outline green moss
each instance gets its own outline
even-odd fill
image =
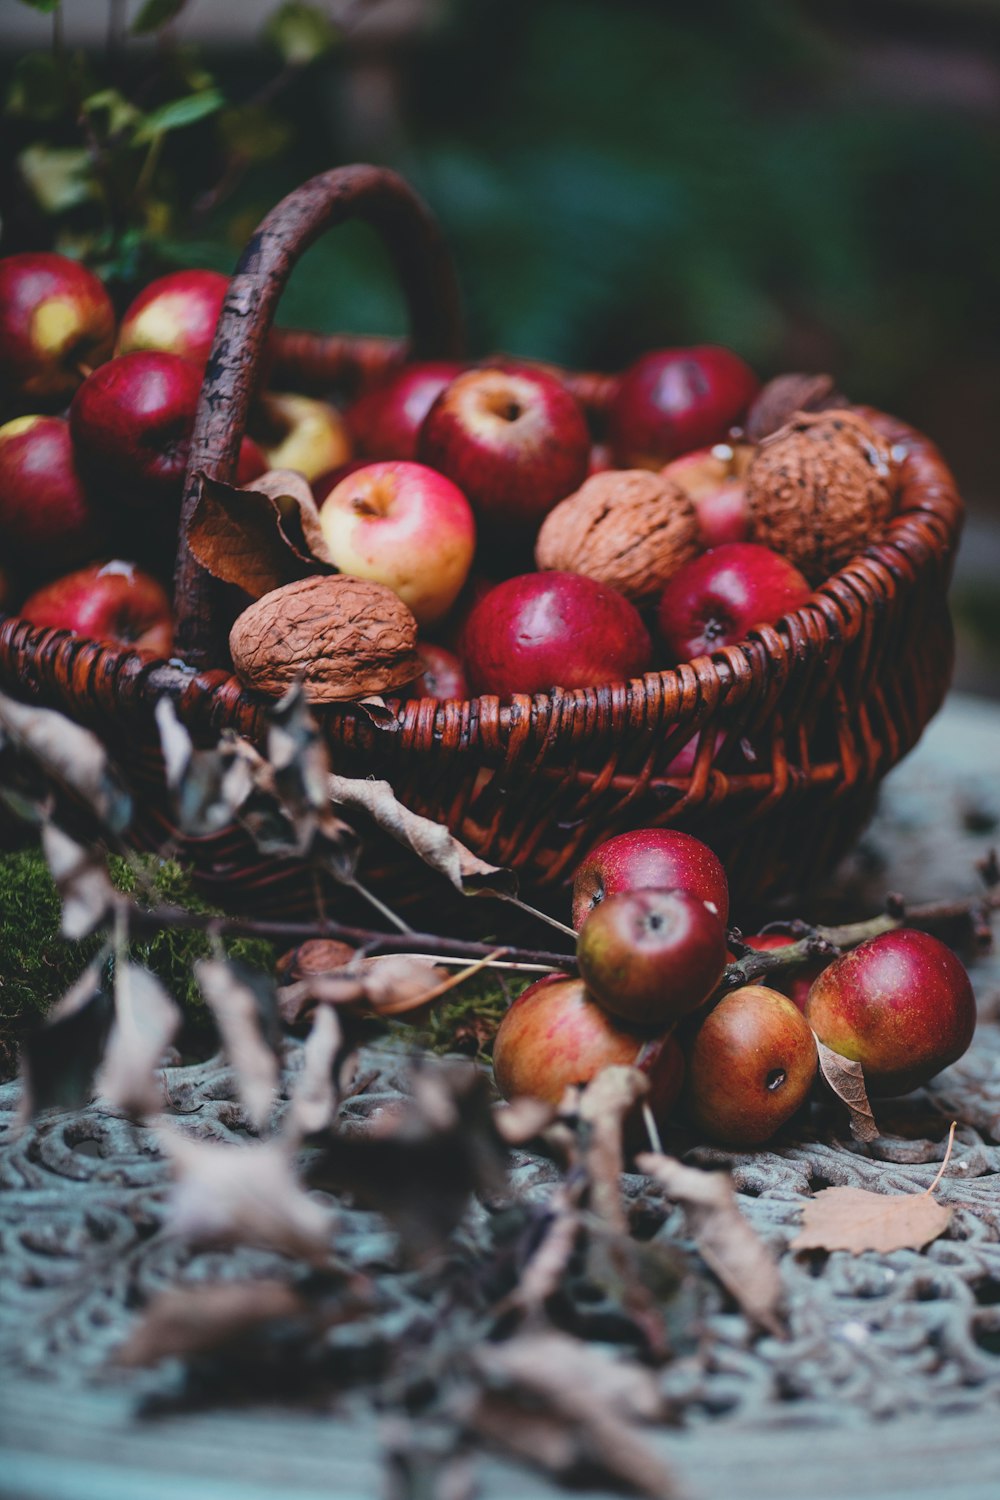
[[[407,1040],[439,1053],[463,1052],[487,1060],[491,1051],[495,1033],[510,1003],[531,982],[508,973],[502,986],[496,972],[484,971],[458,987],[434,1006],[429,1016],[416,1025],[401,1021],[392,1024],[392,1029]]]

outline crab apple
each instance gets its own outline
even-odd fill
[[[202,377],[195,366],[177,355],[154,351],[140,351],[119,356],[96,369],[79,388],[71,404],[69,418],[74,447],[88,483],[99,487],[114,501],[139,510],[176,501],[181,491]]]
[[[825,962],[819,961],[789,974],[776,973],[767,976],[768,986],[788,995],[800,1011],[804,1011],[807,997],[812,983],[825,967]],[[773,933],[764,933],[745,937],[744,941],[748,947],[756,951],[775,951],[794,943],[796,939],[785,934]]]
[[[640,889],[611,895],[588,912],[580,930],[576,947],[580,974],[588,990],[608,1012],[630,1024],[664,1031],[704,1002],[719,983],[727,956],[725,928],[698,897],[681,890]]]
[[[798,1111],[808,1097],[818,1066],[816,1042],[809,1025],[789,998],[772,989],[755,985],[731,991],[709,1011],[688,1045],[686,1057],[686,1077],[683,1106],[692,1124],[711,1140],[733,1147],[751,1147],[764,1143]]]
[[[347,410],[346,419],[357,451],[368,460],[395,459],[414,460],[417,456],[417,438],[425,417],[441,391],[462,372],[462,366],[456,362],[439,361],[409,364],[389,373],[356,400]]]
[[[872,939],[828,965],[814,981],[806,1001],[805,1018],[823,1043],[838,1053],[861,1064],[869,1093],[876,1096],[900,1095],[921,1086],[964,1054],[972,1039],[976,1018],[975,1000],[967,972],[955,954],[938,939],[917,930],[901,928]]]
[[[131,645],[163,657],[171,654],[174,622],[169,598],[158,581],[129,562],[114,560],[105,564],[96,563],[52,581],[29,597],[20,610],[22,616],[37,626],[61,628],[91,639]]]
[[[774,623],[783,615],[801,607],[812,594],[811,586],[796,567],[779,554],[755,543],[732,543],[712,549],[688,561],[668,580],[658,605],[657,618],[660,634],[673,659],[683,662],[739,641],[755,626]]]
[[[68,424],[62,417],[34,415],[15,418],[0,427],[0,527],[5,545],[32,572],[49,574],[78,565],[102,547],[102,528],[78,473]]]
[[[590,911],[607,898],[622,892],[649,889],[685,891],[701,900],[724,927],[728,920],[729,898],[727,879],[722,863],[707,845],[687,833],[673,829],[646,828],[616,835],[597,846],[581,861],[574,878],[572,902],[572,923],[578,931]]]
[[[463,494],[449,479],[424,465],[403,461],[381,461],[353,472],[333,488],[319,509],[319,523],[331,562],[342,572],[386,584],[400,596],[421,626],[431,625],[445,617],[466,580],[475,551],[476,533],[472,510]]]
[[[581,979],[555,975],[544,978],[523,991],[504,1016],[494,1041],[493,1064],[498,1089],[507,1100],[528,1095],[558,1106],[567,1088],[587,1083],[608,1066],[634,1066],[647,1039],[610,1016],[589,995]],[[680,1047],[671,1035],[649,1049],[650,1055],[642,1064],[650,1083],[649,1103],[656,1119],[661,1122],[674,1108],[683,1082],[683,1062]]]
[[[256,404],[252,418],[253,436],[263,451],[271,469],[295,469],[311,482],[325,472],[347,463],[351,458],[350,440],[343,419],[338,411],[327,402],[297,394],[268,392]]]
[[[560,500],[578,488],[588,473],[591,440],[583,410],[564,385],[545,370],[509,367],[473,370],[462,373],[437,396],[419,432],[418,457],[453,480],[468,497],[478,519],[500,541],[533,533],[546,513]]]
[[[745,475],[754,449],[746,444],[717,444],[679,457],[665,466],[662,473],[685,490],[694,503],[701,540],[704,547],[709,548],[747,540],[750,530]]]
[[[50,252],[26,252],[0,258],[0,385],[12,398],[49,403],[68,399],[80,384],[87,370],[108,359],[114,342],[115,320],[112,302],[101,280],[80,263]]]
[[[432,698],[440,701],[464,700],[469,697],[468,683],[463,665],[459,658],[445,647],[432,642],[419,641],[415,650],[425,665],[424,673],[411,685],[410,694],[416,698]]]
[[[118,354],[140,350],[156,350],[173,353],[204,368],[210,353],[218,320],[229,284],[228,276],[210,270],[190,269],[175,272],[154,280],[133,300],[122,318],[117,347]]]
[[[732,351],[718,346],[707,345],[653,351],[640,358],[620,376],[608,413],[609,440],[619,466],[657,468],[676,455],[724,441],[759,389],[759,380],[747,364]]]
[[[462,632],[461,647],[473,692],[499,695],[544,692],[557,685],[566,689],[596,686],[641,675],[650,666],[651,644],[647,630],[634,606],[616,591],[581,574],[555,571],[519,575],[498,584],[472,608]]]

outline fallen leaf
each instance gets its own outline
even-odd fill
[[[320,569],[316,559],[289,537],[280,500],[261,487],[262,480],[243,490],[200,473],[200,487],[187,538],[190,550],[202,567],[215,578],[237,587],[255,599]]]
[[[282,1132],[287,1140],[297,1143],[305,1137],[327,1129],[333,1124],[339,1104],[339,1093],[334,1074],[336,1059],[343,1042],[343,1035],[334,1010],[326,1005],[316,1011],[310,1032],[304,1045],[302,1067],[296,1078]]]
[[[644,1153],[636,1158],[637,1169],[661,1183],[670,1198],[683,1206],[697,1249],[709,1267],[754,1323],[780,1337],[783,1332],[778,1314],[782,1298],[782,1282],[773,1257],[739,1209],[732,1183],[727,1174],[690,1168],[660,1153]]]
[[[452,835],[444,825],[412,812],[399,802],[388,782],[365,779],[354,779],[332,774],[328,778],[329,794],[335,804],[364,812],[386,833],[413,851],[426,864],[447,878],[454,887],[464,894],[494,893],[507,896],[517,895],[517,880],[513,871],[491,865],[482,860]]]
[[[555,1109],[546,1102],[525,1096],[495,1107],[493,1111],[493,1119],[497,1132],[506,1143],[512,1146],[521,1146],[538,1137],[552,1122],[555,1117]]]
[[[304,975],[302,979],[281,986],[277,992],[279,1011],[286,1025],[298,1025],[307,1019],[317,1005],[340,1006],[365,1006],[384,1016],[393,1016],[409,1012],[429,1002],[450,979],[449,974],[424,955],[393,954],[355,961],[330,972]]]
[[[254,1128],[260,1132],[268,1124],[274,1104],[279,1077],[280,1032],[276,997],[269,978],[225,960],[201,959],[193,965],[196,980],[219,1028],[224,1048],[235,1072],[239,1097]]]
[[[637,1068],[614,1066],[603,1069],[583,1090],[578,1107],[579,1120],[587,1127],[584,1139],[584,1164],[590,1183],[590,1207],[616,1234],[626,1234],[627,1224],[622,1203],[620,1179],[623,1168],[623,1135],[625,1118],[634,1105],[649,1092],[648,1078]]]
[[[307,1312],[306,1304],[291,1286],[275,1279],[250,1282],[218,1283],[170,1289],[156,1296],[115,1356],[116,1364],[126,1367],[148,1367],[168,1358],[188,1358],[209,1352],[225,1351],[267,1323],[300,1317]]]
[[[860,1063],[844,1057],[828,1047],[814,1033],[818,1054],[820,1071],[824,1080],[835,1095],[844,1103],[848,1110],[851,1133],[858,1141],[866,1143],[877,1139],[880,1133],[867,1094],[862,1067]]]
[[[117,962],[114,991],[115,1017],[102,1064],[95,1081],[98,1093],[114,1106],[135,1117],[155,1112],[162,1104],[163,1091],[156,1078],[155,1069],[179,1029],[182,1018],[179,1008],[158,980],[142,966],[127,962]]]
[[[294,1175],[290,1146],[280,1140],[234,1145],[195,1139],[163,1124],[157,1132],[159,1144],[172,1163],[176,1182],[168,1213],[167,1228],[170,1233],[197,1243],[236,1243],[257,1245],[318,1264],[328,1261],[333,1225],[333,1217],[304,1191]]]
[[[886,1253],[903,1248],[919,1249],[942,1234],[951,1222],[952,1210],[934,1199],[930,1190],[917,1194],[886,1194],[848,1187],[831,1187],[820,1191],[804,1208],[802,1230],[791,1243],[791,1250],[848,1250],[855,1254],[870,1250]]]
[[[100,852],[82,847],[52,823],[46,822],[42,827],[41,842],[46,861],[62,902],[60,932],[72,942],[86,937],[105,921],[116,900],[116,894],[109,877],[105,858]]]
[[[29,1034],[23,1045],[21,1063],[23,1086],[20,1118],[25,1123],[47,1108],[77,1109],[88,1103],[93,1094],[94,1076],[100,1064],[113,1020],[113,998],[103,979],[104,960],[98,959],[87,967],[63,997],[51,1008],[44,1024]]]
[[[83,802],[116,835],[129,826],[132,814],[132,798],[117,769],[111,762],[104,747],[94,734],[56,711],[23,704],[0,693],[0,746],[8,741],[30,758],[51,781]]]

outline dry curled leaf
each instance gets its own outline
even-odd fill
[[[115,1019],[102,1064],[96,1079],[97,1090],[109,1103],[136,1118],[155,1111],[162,1105],[163,1091],[154,1071],[180,1027],[182,1018],[180,1009],[157,978],[140,965],[119,961],[115,970]]]
[[[318,1133],[330,1127],[335,1119],[339,1103],[339,1094],[334,1072],[335,1063],[343,1041],[343,1035],[334,1010],[328,1006],[316,1010],[311,1030],[304,1044],[302,1066],[292,1090],[288,1111],[283,1126],[283,1135],[286,1140],[297,1142],[307,1136]]]
[[[258,757],[256,752],[247,755],[248,744],[230,731],[223,731],[217,746],[211,749],[196,749],[186,728],[181,722],[171,701],[164,698],[157,702],[155,713],[168,788],[171,792],[178,826],[183,833],[199,837],[217,832],[233,823],[254,789],[254,768]]]
[[[84,848],[53,824],[47,823],[43,826],[41,838],[44,855],[62,903],[60,931],[64,937],[74,941],[88,936],[105,920],[115,903],[116,894],[109,877],[105,858],[98,850]]]
[[[295,527],[289,523],[296,512],[283,508],[280,497],[289,488],[282,471],[273,471],[243,490],[201,474],[200,487],[188,534],[188,547],[201,566],[216,579],[236,586],[255,599],[283,585],[318,571],[319,564],[303,544],[294,540]],[[309,489],[301,477],[288,474],[288,478]],[[277,479],[277,494],[273,493]]]
[[[274,1023],[278,1010],[270,984],[225,960],[196,960],[193,967],[196,980],[217,1024],[227,1054],[235,1072],[239,1097],[254,1128],[260,1131],[268,1124],[274,1104],[279,1076],[278,1036]]]
[[[832,1187],[820,1191],[804,1209],[802,1230],[791,1243],[791,1249],[848,1250],[857,1255],[867,1250],[886,1252],[904,1248],[918,1249],[941,1235],[951,1222],[952,1210],[927,1194],[888,1195],[850,1187]]]
[[[682,1204],[701,1257],[747,1314],[759,1326],[779,1336],[782,1331],[778,1313],[782,1297],[782,1286],[778,1267],[765,1245],[739,1210],[731,1180],[727,1174],[690,1168],[660,1153],[646,1153],[637,1157],[637,1168],[661,1183],[670,1198]]]
[[[584,1089],[578,1105],[579,1118],[587,1127],[584,1144],[584,1163],[590,1182],[590,1202],[592,1210],[616,1233],[625,1234],[627,1227],[621,1196],[620,1178],[623,1167],[623,1136],[626,1117],[635,1104],[649,1093],[649,1080],[638,1068],[615,1066],[603,1069]]]
[[[855,1139],[866,1143],[878,1138],[880,1133],[868,1098],[861,1063],[846,1058],[827,1047],[814,1032],[819,1060],[819,1068],[824,1081],[848,1109],[851,1132]]]
[[[0,693],[0,750],[8,743],[34,763],[46,777],[84,803],[113,832],[120,833],[129,825],[132,813],[132,799],[118,771],[109,760],[106,750],[94,734],[56,711],[23,704]]]
[[[223,1282],[169,1289],[155,1297],[116,1354],[115,1363],[128,1368],[152,1366],[167,1358],[186,1358],[230,1349],[265,1324],[303,1316],[307,1308],[297,1291],[285,1283],[273,1279],[238,1283]]]
[[[789,373],[775,377],[762,388],[750,406],[744,426],[747,438],[752,442],[757,442],[786,425],[797,412],[819,411],[834,406],[844,406],[844,400],[836,392],[833,378],[827,374],[810,374]]]

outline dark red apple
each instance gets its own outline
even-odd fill
[[[229,277],[210,270],[190,269],[175,272],[154,280],[134,299],[123,316],[117,346],[118,355],[144,349],[173,353],[204,368],[210,352],[218,320],[229,284]]]
[[[440,701],[463,700],[469,697],[468,684],[463,664],[456,655],[442,646],[431,642],[419,641],[416,648],[418,656],[425,662],[425,669],[422,675],[412,684],[409,695],[415,698],[432,698]]]
[[[759,380],[747,364],[733,352],[722,347],[709,345],[653,351],[639,359],[621,375],[608,412],[609,440],[619,466],[657,468],[676,455],[724,441],[731,427],[740,419],[759,388]]]
[[[197,366],[175,354],[150,351],[123,354],[95,370],[78,390],[70,408],[70,425],[75,448],[88,483],[101,486],[104,493],[116,502],[140,510],[169,504],[179,498],[202,379]]]
[[[440,361],[409,364],[391,372],[356,400],[347,411],[346,418],[358,453],[369,459],[397,459],[414,460],[417,456],[417,438],[425,417],[438,396],[462,371],[462,366],[455,362]]]
[[[461,648],[473,693],[500,695],[545,692],[557,685],[563,688],[589,687],[639,676],[649,668],[651,645],[645,626],[634,606],[616,591],[580,574],[555,571],[520,575],[502,582],[474,606],[463,629]]]
[[[497,1087],[506,1099],[529,1096],[558,1106],[568,1087],[587,1083],[606,1067],[635,1065],[647,1038],[611,1018],[588,994],[581,979],[551,975],[526,989],[505,1014],[494,1041],[493,1062]],[[672,1036],[666,1036],[643,1065],[650,1082],[649,1104],[657,1121],[663,1121],[675,1105],[684,1079],[681,1049]]]
[[[48,575],[83,562],[103,547],[102,526],[85,491],[77,469],[68,423],[61,417],[32,415],[16,418],[0,427],[0,528],[5,546],[30,573]]]
[[[719,859],[707,845],[690,835],[675,829],[646,828],[619,834],[598,845],[581,862],[573,880],[572,923],[578,931],[589,912],[607,897],[623,892],[645,889],[683,890],[699,898],[725,927],[729,912],[729,894],[725,871]]]
[[[775,623],[780,617],[802,606],[813,591],[799,570],[779,554],[754,543],[733,543],[705,552],[687,562],[669,579],[660,600],[657,617],[660,633],[672,660],[686,661],[741,640],[756,626]]]
[[[543,370],[507,368],[465,371],[449,384],[435,400],[420,431],[417,450],[421,461],[443,472],[459,486],[492,536],[502,541],[532,533],[545,515],[557,502],[578,488],[588,473],[591,442],[584,412],[561,381]]]
[[[805,1019],[827,1046],[862,1065],[869,1095],[884,1096],[903,1094],[922,1085],[964,1054],[971,1042],[976,1022],[975,1000],[967,972],[957,956],[939,940],[922,932],[904,928],[879,936],[839,958],[824,969],[812,985],[805,1007]]]
[[[727,957],[725,928],[699,897],[682,890],[639,889],[610,896],[589,911],[580,930],[576,948],[580,975],[592,996],[613,1015],[629,1024],[664,1032],[705,1001],[720,981]]]
[[[115,327],[114,309],[102,281],[79,262],[48,252],[24,252],[0,259],[0,385],[11,398],[46,404],[70,398],[88,370],[106,360],[112,351]]]
[[[800,1012],[786,996],[762,986],[747,986],[729,993],[710,1010],[687,1047],[684,1108],[693,1125],[710,1140],[742,1149],[763,1144],[800,1109],[808,1096],[817,1072],[817,1049],[811,1029]]]
[[[172,649],[173,617],[169,598],[157,581],[128,562],[114,560],[105,564],[94,564],[53,581],[31,595],[21,608],[20,614],[35,625],[65,629],[90,639],[116,642],[133,646],[162,657],[169,657]]]

